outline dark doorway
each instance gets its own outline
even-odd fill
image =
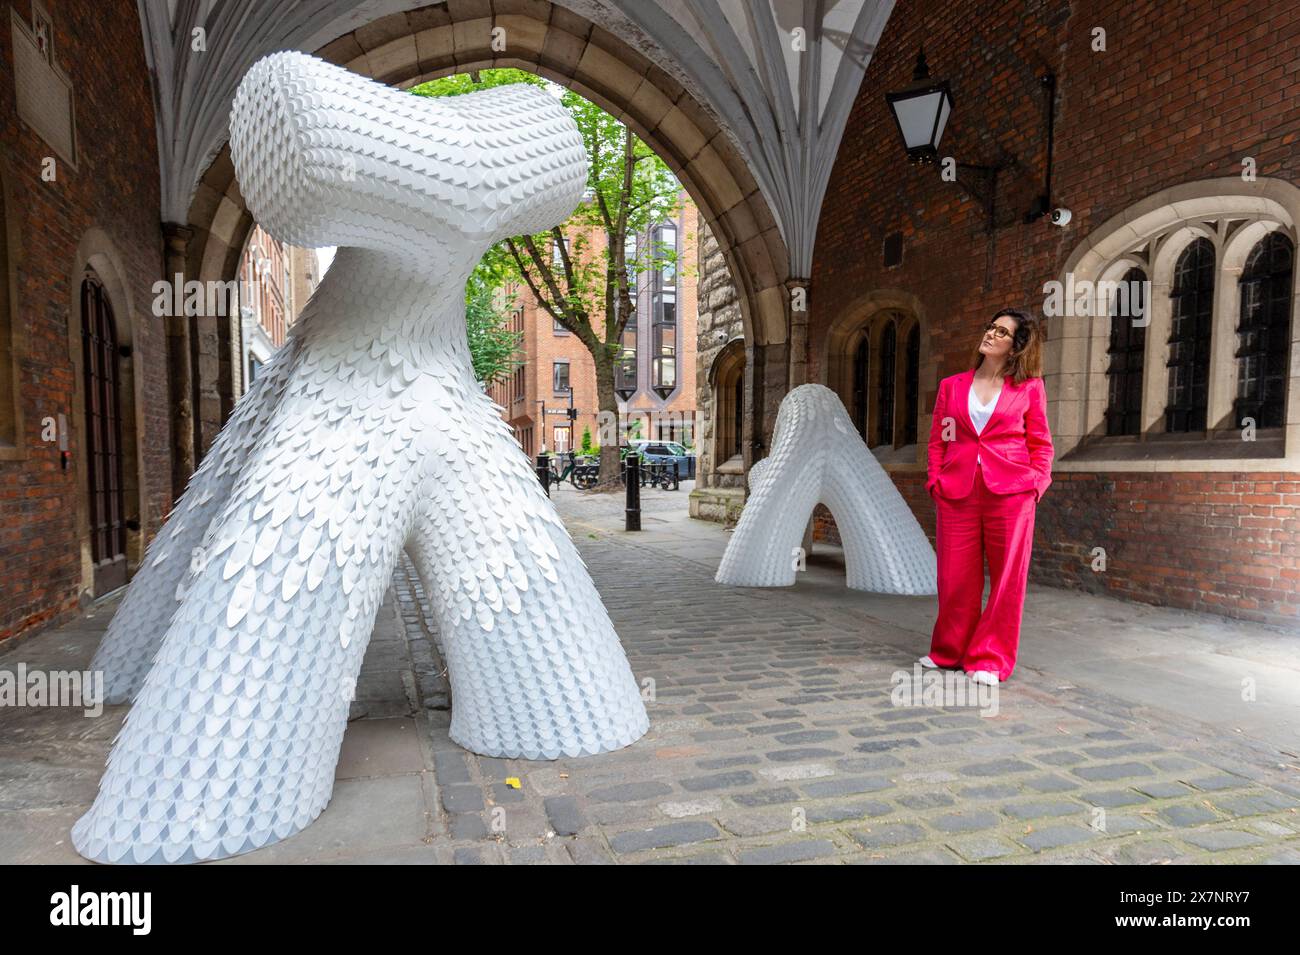
[[[94,571],[93,595],[99,596],[125,584],[127,578],[125,500],[122,472],[122,426],[120,414],[117,336],[112,311],[103,287],[96,276],[88,274],[82,284],[82,328],[83,386],[85,395],[86,453],[88,480],[90,538]]]

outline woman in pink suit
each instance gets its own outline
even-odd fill
[[[1054,451],[1046,413],[1046,393],[1041,374],[1041,326],[1028,312],[1003,308],[985,328],[972,369],[941,380],[936,398],[929,441],[927,490],[936,503],[939,610],[928,655],[920,659],[923,667],[962,668],[977,682],[997,685],[1014,671],[1033,537],[1036,504],[1050,484]],[[989,601],[981,610],[986,557],[992,582]]]

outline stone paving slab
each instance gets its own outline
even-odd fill
[[[773,590],[720,587],[711,578],[727,534],[722,528],[673,516],[686,499],[648,494],[641,537],[620,532],[621,499],[559,491],[562,511],[649,697],[650,731],[631,747],[596,757],[539,762],[476,757],[449,741],[449,690],[427,601],[408,563],[400,567],[371,641],[340,760],[334,798],[317,822],[291,839],[227,863],[564,864],[1030,864],[1295,863],[1300,860],[1300,760],[1254,736],[1199,722],[1028,667],[999,690],[995,705],[894,705],[895,680],[910,679],[917,650],[916,630],[881,619],[880,602],[845,593],[832,568],[814,568],[796,587]],[[93,796],[102,764],[127,708],[110,707],[97,719],[64,709],[0,710],[0,862],[77,862],[66,833]],[[110,601],[70,627],[40,635],[0,656],[0,665],[84,667],[114,607]],[[902,622],[933,618],[933,598],[888,598]],[[1172,654],[1183,635],[1165,636]]]

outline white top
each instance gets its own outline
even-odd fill
[[[977,434],[981,433],[990,418],[999,397],[1001,388],[995,393],[987,404],[981,404],[977,396],[973,383],[969,391],[968,408],[969,414]],[[977,464],[981,461],[977,452]]]

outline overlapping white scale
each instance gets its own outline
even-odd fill
[[[492,753],[546,758],[623,746],[644,730],[645,714],[612,627],[567,633],[563,612],[588,620],[600,603],[572,548],[537,536],[541,527],[563,528],[490,404],[472,389],[462,331],[426,328],[430,317],[401,282],[375,272],[313,301],[285,351],[292,391],[238,410],[214,448],[225,487],[201,486],[185,503],[197,516],[193,527],[171,527],[178,549],[200,532],[213,550],[211,571],[197,575],[173,624],[178,649],[156,665],[119,740],[95,807],[76,827],[77,848],[96,859],[190,861],[243,851],[287,835],[310,822],[327,802],[347,709],[336,697],[337,673],[354,671],[389,569],[412,519],[399,513],[412,486],[425,486],[422,467],[443,469],[428,487],[419,533],[429,596],[439,602],[457,702],[452,721],[466,743]],[[455,116],[474,117],[472,104],[420,103],[295,53],[256,65],[251,89],[275,68],[287,76],[291,116],[260,104],[242,86],[231,128],[238,166],[263,170],[245,184],[245,194],[288,234],[310,236],[330,227],[390,252],[421,238],[411,203],[442,204],[442,232],[430,247],[443,256],[456,253],[447,226],[475,234],[473,216],[491,198],[521,204],[542,193],[541,212],[563,217],[567,187],[549,153],[581,144],[567,120],[533,117],[538,101],[525,89],[469,98],[501,114],[500,141],[516,153],[503,178],[483,175],[500,154],[467,162],[467,149],[495,123],[460,123]],[[368,191],[296,176],[304,151],[323,166],[347,156],[372,178]],[[148,828],[141,822],[200,812],[204,824]],[[512,504],[474,517],[490,534],[467,533],[474,509],[499,496]],[[458,300],[461,276],[422,296]],[[151,779],[126,806],[122,783]],[[481,460],[471,469],[455,453],[464,447]],[[427,128],[430,109],[452,119]],[[554,599],[561,590],[577,590],[579,599]],[[492,184],[498,196],[474,195]]]

